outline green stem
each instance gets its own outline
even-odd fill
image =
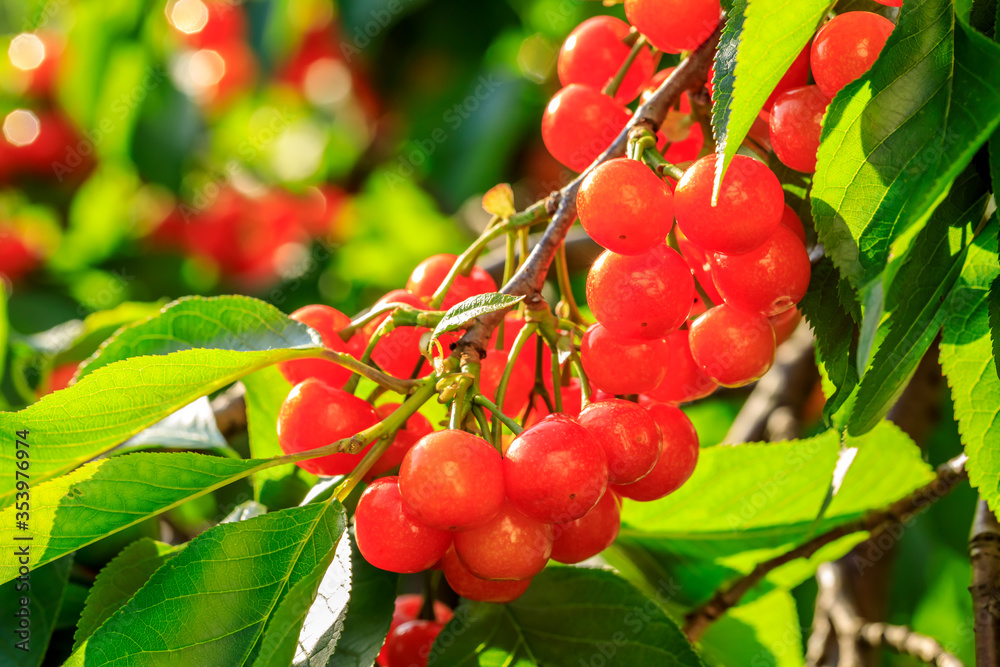
[[[554,411],[560,414],[563,410],[563,406],[561,392],[562,375],[558,359],[558,352],[557,348],[552,348],[552,357],[551,370],[553,378],[553,391]]]
[[[394,328],[394,324],[391,318],[386,318],[379,326],[373,334],[358,362],[364,369],[376,370],[370,366],[371,358],[374,349],[382,337]],[[345,385],[344,390],[352,394],[356,391],[361,375],[369,376],[357,369],[351,369],[355,371]],[[400,382],[406,382],[401,379]]]
[[[605,94],[614,97],[621,85],[628,71],[644,46],[646,45],[646,38],[640,35],[633,44],[631,50],[615,75],[601,91]]]
[[[481,432],[481,437],[486,440],[490,434],[490,426],[483,409],[481,406],[473,404],[471,410],[472,413],[478,425]]]
[[[582,407],[585,407],[590,404],[592,393],[589,381],[583,368],[578,355],[574,354],[569,361],[573,365],[581,384]]]
[[[459,381],[458,391],[452,403],[449,420],[449,429],[454,430],[461,430],[464,423],[463,415],[465,411],[466,403],[465,399],[468,387],[465,382]]]
[[[498,405],[504,405],[505,397],[510,378],[512,374],[515,364],[530,336],[534,334],[538,327],[535,323],[529,322],[519,331],[513,342],[503,374],[495,394],[495,400]],[[497,441],[499,436],[499,425],[494,423],[493,435],[494,441]]]
[[[519,260],[518,265],[519,267],[525,263],[530,252],[529,230],[525,226],[517,230],[519,245]]]
[[[503,413],[501,409],[494,403],[484,396],[480,394],[475,396],[473,400],[476,404],[488,409],[494,416],[516,435],[521,433],[523,429],[518,423]]]
[[[583,317],[579,310],[573,294],[566,255],[565,242],[561,242],[554,258],[555,269],[557,276],[558,287],[560,291],[562,301],[565,302],[568,309],[568,319],[576,323],[584,323]]]
[[[686,171],[664,159],[655,146],[651,148],[646,148],[642,151],[641,158],[644,162],[655,170],[661,177],[668,176],[678,182],[683,176]]]

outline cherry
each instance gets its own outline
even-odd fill
[[[816,84],[826,97],[832,99],[844,86],[865,74],[876,60],[895,26],[892,22],[880,15],[870,12],[856,11],[841,14],[832,19],[817,32],[811,48],[811,68]]]
[[[397,431],[389,446],[368,472],[368,477],[374,477],[400,465],[405,455],[416,442],[423,437],[433,432],[433,427],[430,421],[418,412],[410,416],[403,428]],[[399,407],[399,403],[386,403],[375,407],[375,411],[379,419],[385,419]]]
[[[400,625],[387,636],[386,643],[386,661],[387,667],[426,667],[434,641],[445,625],[436,621],[418,619],[405,622]]]
[[[468,531],[456,533],[454,543],[457,555],[472,574],[483,579],[502,580],[519,580],[531,578],[544,568],[551,552],[553,534],[551,526],[531,518],[521,512],[508,500],[497,515],[486,524]]]
[[[677,404],[697,400],[713,393],[718,385],[703,373],[692,357],[688,339],[690,331],[680,330],[669,335],[666,340],[669,350],[667,366],[669,370],[664,379],[653,391],[645,392],[649,397],[658,401]]]
[[[586,374],[592,385],[611,394],[638,394],[653,390],[662,382],[669,370],[669,346],[664,339],[630,339],[615,335],[597,322],[586,330],[582,338],[581,349],[581,360]]]
[[[662,243],[673,226],[673,198],[667,185],[640,161],[625,158],[616,158],[601,164],[586,177],[578,192],[577,203],[580,220],[586,232],[598,243],[612,252],[624,255],[641,254]]]
[[[0,274],[12,281],[18,280],[38,266],[42,259],[36,249],[32,248],[26,240],[22,231],[14,226],[0,223]]]
[[[785,92],[791,89],[807,85],[809,80],[810,68],[810,46],[808,43],[791,64],[763,105],[763,110],[770,113],[777,98]]]
[[[532,579],[527,579],[512,581],[494,581],[483,579],[474,575],[461,561],[453,548],[445,554],[443,561],[443,568],[445,577],[450,587],[459,595],[469,600],[504,604],[519,598],[527,589]]]
[[[707,376],[722,386],[737,387],[746,385],[762,377],[773,363],[775,351],[774,331],[769,321],[759,314],[739,310],[727,304],[722,304],[709,310],[690,325],[689,342],[693,358]]]
[[[395,601],[395,607],[387,638],[376,660],[377,664],[383,667],[388,666],[388,636],[392,635],[395,629],[404,623],[417,619],[423,605],[423,596],[416,594],[405,594],[397,597]],[[450,621],[453,616],[452,610],[445,604],[436,599],[433,604],[435,620],[443,625]]]
[[[400,494],[397,477],[390,476],[375,480],[366,488],[359,500],[355,515],[355,530],[358,549],[369,563],[378,568],[399,573],[415,573],[428,569],[444,556],[452,541],[452,533],[427,526],[414,518],[406,511]]]
[[[793,308],[805,294],[809,284],[811,266],[808,254],[804,246],[791,230],[782,225],[776,229],[765,243],[748,253],[731,256],[716,253],[713,258],[713,274],[716,286],[728,304],[741,309],[762,314],[769,317]]]
[[[503,461],[499,452],[483,439],[466,432],[455,430],[443,430],[424,436],[406,453],[400,467],[399,485],[405,507],[415,518],[429,526],[444,530],[462,530],[484,524],[498,513],[504,501]]]
[[[608,490],[593,509],[584,516],[574,521],[563,523],[553,527],[556,535],[553,545],[551,558],[559,562],[570,564],[578,563],[599,554],[611,545],[617,537],[620,526],[620,511],[619,502],[614,492]]]
[[[901,7],[903,3],[902,0],[874,0],[877,2],[885,6],[894,7]]]
[[[781,224],[793,232],[798,239],[806,246],[807,239],[803,223],[794,210],[786,204],[784,208],[781,220]]]
[[[406,378],[411,376],[418,364],[424,359],[421,353],[420,343],[422,335],[430,330],[426,328],[401,326],[384,335],[375,346],[371,358],[381,369],[393,376]],[[428,306],[415,295],[403,290],[393,290],[381,298],[372,308],[376,308],[392,303],[408,305],[421,310],[426,310]],[[389,316],[386,314],[369,323],[365,329],[366,338],[371,338],[378,326]],[[430,373],[432,369],[429,363],[424,360],[418,376],[422,377]],[[442,339],[445,350],[448,347]]]
[[[575,28],[566,39],[560,52],[557,65],[558,75],[561,85],[582,84],[599,91],[614,77],[631,50],[623,41],[630,32],[629,25],[615,17],[607,16],[595,16],[584,21]],[[649,49],[642,49],[627,72],[614,97],[622,103],[628,103],[635,99],[643,85],[652,74],[654,69],[653,57]]]
[[[795,170],[807,173],[815,173],[816,163],[816,154],[819,146],[823,118],[830,101],[821,91],[818,86],[813,85],[793,89],[785,92],[776,99],[770,118],[770,139],[774,152],[785,165]]]
[[[711,35],[719,23],[721,8],[719,0],[625,0],[625,11],[628,21],[647,37],[652,45],[664,52],[675,54],[695,49]]]
[[[700,248],[689,241],[678,226],[675,230],[675,237],[682,255],[688,263],[697,282],[713,302],[721,302],[722,298],[715,286],[711,271],[711,265],[708,254]],[[696,297],[700,303],[700,295]],[[695,314],[693,309],[690,317]]]
[[[678,225],[689,240],[706,251],[733,254],[747,252],[763,243],[780,221],[784,202],[784,194],[780,183],[772,171],[764,164],[750,157],[739,155],[734,157],[723,180],[716,207],[711,206],[716,163],[716,154],[702,157],[690,167],[678,183],[675,193],[675,215]]]
[[[308,451],[350,437],[375,424],[378,420],[375,412],[370,404],[340,389],[335,388],[316,378],[309,378],[294,386],[280,408],[277,420],[277,433],[280,446],[284,453],[288,454]],[[338,453],[298,462],[297,465],[314,474],[328,476],[346,474],[352,471],[372,445],[368,446],[358,454]]]
[[[319,333],[325,346],[333,350],[350,354],[357,357],[364,351],[359,349],[360,336],[352,337],[350,342],[343,341],[337,332],[351,323],[350,318],[336,309],[325,305],[315,304],[298,309],[291,314],[290,318],[308,325]],[[342,387],[351,375],[351,371],[331,361],[320,359],[303,359],[278,363],[278,369],[291,384],[295,385],[309,378],[316,378],[334,387]]]
[[[793,334],[802,318],[802,313],[798,310],[793,308],[769,318],[771,324],[775,331],[776,346],[780,346],[784,342]]]
[[[582,84],[571,84],[561,90],[551,99],[544,112],[541,126],[543,142],[554,158],[572,170],[582,172],[605,150],[629,122],[631,115],[625,106],[609,96]]]
[[[626,256],[606,251],[595,261],[589,273],[586,286],[587,300],[596,319],[612,333],[631,338],[658,339],[679,328],[688,317],[694,298],[694,281],[689,267],[681,255],[664,244],[656,247],[640,255]]]
[[[503,467],[507,498],[519,510],[531,518],[546,523],[561,523],[578,519],[591,510],[605,492],[608,476],[607,459],[601,447],[591,434],[572,418],[554,415],[525,430],[515,438],[505,453]]]
[[[418,297],[429,299],[441,285],[457,259],[457,255],[447,254],[436,254],[422,261],[412,272],[405,289]],[[483,268],[475,266],[468,276],[460,275],[456,277],[442,303],[442,308],[447,309],[475,295],[497,291],[497,286],[494,280]]]
[[[528,404],[529,394],[534,385],[535,375],[533,362],[535,357],[533,341],[529,339],[513,367],[506,390],[502,407],[505,413],[511,415],[520,414]],[[488,350],[486,358],[481,361],[480,376],[480,392],[490,398],[494,398],[509,360],[507,351],[492,349]],[[505,331],[505,344],[509,334]]]
[[[664,158],[674,164],[686,163],[696,159],[704,146],[704,134],[701,126],[693,116],[688,93],[684,91],[681,95],[675,108],[669,110],[657,134],[657,146],[662,152],[665,147]],[[674,71],[676,67],[670,67],[656,73],[650,80],[640,99],[644,103]],[[666,184],[672,190],[669,179]]]
[[[654,404],[646,408],[661,430],[662,453],[652,471],[642,479],[632,484],[613,487],[615,493],[630,499],[640,501],[649,501],[661,498],[675,491],[687,481],[693,473],[698,459],[699,447],[697,432],[689,419],[679,408],[664,404]]]
[[[579,422],[595,437],[607,456],[610,484],[630,484],[640,479],[650,472],[660,456],[661,447],[660,436],[656,423],[646,410],[634,403],[618,399],[611,399],[592,403],[581,412]]]

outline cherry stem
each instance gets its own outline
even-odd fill
[[[374,370],[370,365],[371,359],[374,349],[382,337],[394,328],[394,324],[391,318],[387,318],[379,326],[373,334],[366,347],[359,361],[362,368]],[[345,392],[352,394],[356,391],[361,375],[371,378],[360,370],[351,368],[355,371],[348,380],[344,387]]]
[[[567,318],[575,323],[584,323],[584,319],[579,309],[574,297],[570,278],[566,253],[565,242],[561,242],[555,255],[554,261],[557,278],[558,286],[562,300],[568,309]]]
[[[553,393],[554,411],[560,414],[563,410],[562,394],[561,390],[562,386],[562,375],[559,363],[559,357],[557,348],[552,348],[552,359],[551,368],[553,383]]]
[[[613,97],[618,91],[628,71],[647,42],[645,36],[638,35],[628,55],[614,76],[603,89],[602,92],[607,95]]]
[[[576,372],[581,384],[581,407],[587,407],[591,401],[592,391],[587,376],[583,369],[582,364],[578,355],[574,353],[570,358],[570,362]]]
[[[473,398],[474,403],[487,409],[493,414],[495,419],[497,419],[510,429],[513,434],[517,435],[521,433],[523,429],[518,423],[503,413],[501,409],[494,403],[484,396],[480,394]]]
[[[480,430],[481,438],[486,439],[490,434],[490,427],[484,411],[481,406],[473,404],[471,408],[471,412],[474,417],[475,418]],[[499,452],[502,449],[497,448]]]
[[[513,342],[504,371],[495,394],[496,403],[503,406],[507,389],[515,364],[522,351],[527,340],[534,334],[538,327],[535,323],[529,322],[519,331]],[[492,437],[494,442],[499,442],[499,424],[495,422]]]

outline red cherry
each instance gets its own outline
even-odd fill
[[[508,500],[519,510],[531,518],[546,523],[562,523],[580,518],[592,509],[605,492],[608,477],[607,460],[603,450],[591,434],[572,418],[552,416],[521,433],[506,450],[503,462],[504,478]]]
[[[711,265],[708,255],[700,248],[689,241],[678,226],[675,230],[675,236],[682,255],[690,267],[697,282],[714,303],[722,302],[722,298],[715,286],[711,271]],[[698,314],[693,308],[689,318]],[[695,297],[700,302],[700,295]],[[702,310],[705,305],[701,304]]]
[[[417,619],[423,605],[423,596],[418,594],[405,594],[397,597],[388,636],[392,635],[394,630],[404,623]],[[444,625],[454,616],[452,611],[446,604],[436,599],[433,604],[435,620]],[[377,664],[383,667],[388,666],[388,638],[376,660]]]
[[[655,422],[648,412],[635,403],[618,399],[611,399],[592,403],[581,412],[579,422],[595,437],[607,456],[610,484],[629,484],[640,479],[650,472],[660,456],[660,435]]]
[[[430,330],[426,328],[405,326],[396,328],[381,338],[375,346],[371,358],[381,369],[393,376],[406,378],[411,376],[418,364],[422,362],[419,378],[425,376],[433,370],[430,363],[425,360],[420,351],[420,343],[422,335]],[[392,303],[408,305],[421,310],[426,310],[428,305],[406,290],[393,290],[381,298],[372,308],[376,308]],[[378,318],[365,327],[366,338],[370,338],[389,314]],[[447,350],[444,338],[441,345]]]
[[[455,430],[443,430],[424,436],[406,454],[400,467],[399,486],[405,506],[414,517],[427,525],[444,530],[463,530],[485,523],[499,512],[505,498],[502,457],[499,452],[483,439],[466,432]]]
[[[727,303],[734,307],[753,312],[757,312],[769,317],[793,308],[805,294],[809,284],[811,266],[808,254],[804,246],[791,230],[781,224],[764,244],[748,253],[737,255],[715,254],[713,258],[713,274],[717,288]]]
[[[513,367],[506,390],[502,408],[507,415],[519,415],[527,405],[529,394],[533,387],[535,374],[533,361],[535,357],[534,345],[526,343]],[[490,398],[494,399],[509,359],[506,351],[490,348],[485,359],[481,360],[480,377],[480,392]],[[505,344],[510,333],[505,331]]]
[[[792,335],[798,326],[802,318],[802,313],[798,310],[793,308],[777,315],[770,317],[769,320],[775,331],[776,346],[780,346],[784,342]]]
[[[774,331],[769,321],[761,315],[739,310],[723,303],[709,310],[690,325],[689,342],[693,358],[706,375],[722,386],[731,387],[743,386],[759,379],[773,365],[775,350]]]
[[[807,239],[803,223],[794,210],[786,204],[784,208],[782,217],[781,224],[793,232],[798,239],[806,246]]]
[[[457,255],[447,254],[436,254],[422,261],[412,272],[405,289],[418,297],[429,299],[443,282],[457,259]],[[475,295],[497,291],[497,286],[494,280],[483,268],[475,266],[469,276],[457,275],[443,302],[442,308],[447,309]]]
[[[616,74],[631,50],[623,41],[630,31],[629,24],[610,16],[596,16],[584,21],[571,32],[564,43],[559,55],[557,69],[561,85],[583,84],[600,91]],[[614,98],[623,103],[628,103],[635,99],[646,80],[652,75],[654,68],[653,58],[650,50],[643,48],[630,67]]]
[[[613,252],[625,255],[641,254],[662,243],[673,226],[673,198],[667,185],[640,161],[625,158],[616,158],[600,165],[585,178],[577,195],[578,214],[584,229],[596,242]]]
[[[369,563],[378,568],[399,573],[415,573],[428,569],[444,556],[451,543],[452,537],[451,533],[426,526],[408,514],[403,505],[398,485],[398,477],[391,476],[375,480],[367,487],[359,500],[355,516],[355,530],[358,549]]]
[[[443,558],[443,568],[446,580],[451,588],[460,596],[470,600],[503,604],[508,603],[520,597],[527,589],[532,579],[527,579],[512,581],[493,581],[480,578],[474,575],[460,560],[454,549],[450,549]]]
[[[648,38],[652,45],[664,52],[675,53],[693,50],[710,37],[720,21],[721,6],[719,0],[625,0],[625,12],[629,22]]]
[[[558,161],[574,171],[582,172],[604,151],[629,122],[631,114],[621,103],[587,86],[572,83],[556,93],[547,106],[542,119],[542,138],[547,149]]]
[[[643,393],[656,389],[669,371],[669,347],[664,338],[654,339],[629,339],[613,334],[597,322],[584,333],[581,346],[581,359],[584,369],[592,385],[612,394],[634,394]]]
[[[720,189],[717,206],[711,206],[716,162],[716,154],[702,157],[690,167],[678,183],[675,193],[675,214],[678,225],[689,240],[706,251],[736,254],[750,251],[764,242],[781,220],[784,195],[780,182],[767,166],[751,157],[737,155],[733,158]]]
[[[689,330],[681,330],[667,336],[666,340],[669,350],[668,372],[659,386],[652,391],[646,392],[649,397],[661,402],[677,404],[697,400],[713,393],[718,385],[703,373],[692,357],[688,340]]]
[[[556,537],[553,543],[552,559],[567,564],[575,564],[599,554],[611,545],[617,537],[620,526],[620,509],[619,502],[614,492],[608,490],[593,509],[584,516],[576,520],[554,526]]]
[[[38,266],[41,260],[40,254],[26,242],[21,231],[15,227],[0,224],[0,273],[12,281],[18,280]]]
[[[386,643],[387,649],[386,653],[387,667],[426,667],[435,640],[445,624],[434,621],[417,619],[408,621],[400,625],[387,636]]]
[[[485,525],[455,534],[455,550],[464,565],[477,577],[494,580],[519,580],[531,578],[544,568],[551,552],[553,535],[551,526],[531,518],[516,509],[511,502],[506,501],[498,514]]]
[[[319,379],[310,378],[294,386],[280,408],[277,423],[277,433],[281,449],[287,454],[307,451],[350,437],[375,424],[378,419],[370,404],[342,390],[330,386]],[[314,474],[331,476],[350,473],[372,445],[368,446],[358,454],[338,453],[298,462],[297,465]]]
[[[808,43],[791,64],[764,104],[763,110],[770,113],[777,98],[785,92],[791,89],[807,85],[809,80],[810,68],[810,47]]]
[[[689,267],[680,254],[664,244],[640,255],[625,256],[605,251],[595,262],[588,275],[586,287],[588,303],[597,320],[611,332],[628,338],[658,339],[679,328],[688,317],[694,298],[694,281]]]
[[[357,355],[357,345],[352,345],[342,340],[337,332],[351,323],[350,318],[334,308],[318,304],[314,304],[298,309],[291,314],[290,318],[306,324],[317,331],[321,336],[325,346],[333,350]],[[351,375],[349,370],[333,362],[320,359],[303,359],[278,363],[278,369],[291,384],[295,385],[309,378],[316,378],[334,387],[342,387]]]
[[[418,412],[409,417],[404,427],[397,432],[389,446],[368,472],[368,477],[374,477],[400,465],[405,455],[416,442],[423,437],[433,432],[433,426],[427,418]],[[401,405],[397,403],[387,403],[375,407],[375,411],[379,419],[383,420],[393,413]]]
[[[811,70],[817,85],[826,97],[832,99],[844,86],[865,74],[875,62],[895,26],[892,22],[880,15],[871,12],[855,11],[838,15],[820,29],[814,39],[811,51]]]
[[[536,369],[536,349],[538,334],[534,334],[528,338],[515,364],[519,368],[518,373],[522,378],[529,375],[533,386]],[[502,347],[503,351],[509,355],[518,334],[526,324],[526,320],[515,312],[511,312],[504,317],[504,343]],[[502,370],[497,375],[494,367],[499,365],[500,360],[490,361],[490,352],[487,352],[487,359],[483,361],[480,383],[482,388],[484,381],[484,370],[487,375],[486,382],[490,382],[490,376],[495,377],[491,386],[495,387],[499,382]],[[547,386],[551,383],[552,350],[543,342],[542,366],[541,375]],[[488,350],[496,349],[499,332],[499,326],[492,334]],[[508,410],[505,405],[505,412],[512,414],[517,414]],[[511,382],[515,381],[515,376],[511,376]],[[508,396],[511,390],[508,386]]]
[[[792,89],[780,95],[775,102],[770,118],[770,139],[774,152],[787,167],[806,173],[814,173],[816,166],[816,155],[820,142],[822,120],[830,101],[816,85]]]
[[[903,3],[902,0],[874,0],[877,2],[885,6],[894,7],[901,7]]]
[[[632,484],[613,487],[615,493],[630,499],[640,501],[649,501],[661,498],[675,491],[687,481],[693,473],[698,459],[699,447],[697,432],[687,416],[678,408],[664,404],[654,404],[646,408],[656,422],[661,432],[662,452],[653,470],[644,478]]]
[[[699,156],[704,144],[704,134],[701,126],[692,115],[692,109],[687,91],[680,95],[677,107],[669,109],[657,135],[657,146],[661,151],[666,148],[664,156],[668,161],[677,164],[693,161]],[[656,73],[649,82],[641,98],[644,103],[673,72],[676,68],[670,67]],[[668,178],[667,185],[673,191]]]

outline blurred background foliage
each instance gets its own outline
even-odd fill
[[[442,0],[0,0],[0,272],[7,297],[0,342],[7,338],[0,407],[14,409],[69,381],[76,365],[121,325],[146,316],[168,300],[187,294],[244,293],[267,300],[286,312],[321,301],[352,315],[403,283],[416,263],[435,252],[459,252],[487,220],[479,205],[481,194],[497,182],[511,182],[520,206],[543,196],[573,177],[541,146],[540,113],[558,86],[554,68],[561,41],[580,21],[602,12],[622,17],[621,8],[577,0],[501,0],[471,4]],[[965,659],[971,658],[972,636],[965,523],[950,518],[971,516],[975,496],[964,486],[907,529],[891,586],[889,619],[932,634]],[[166,525],[192,535],[223,517],[246,491],[236,486],[176,509]],[[706,447],[719,443],[745,395],[729,392],[688,408]],[[927,457],[940,464],[960,449],[949,401]],[[97,568],[137,535],[120,534],[92,546],[79,562]],[[810,624],[816,584],[809,582],[796,590],[801,626]],[[164,522],[138,527],[139,533],[158,534]],[[907,665],[903,658],[886,656],[886,664]]]

